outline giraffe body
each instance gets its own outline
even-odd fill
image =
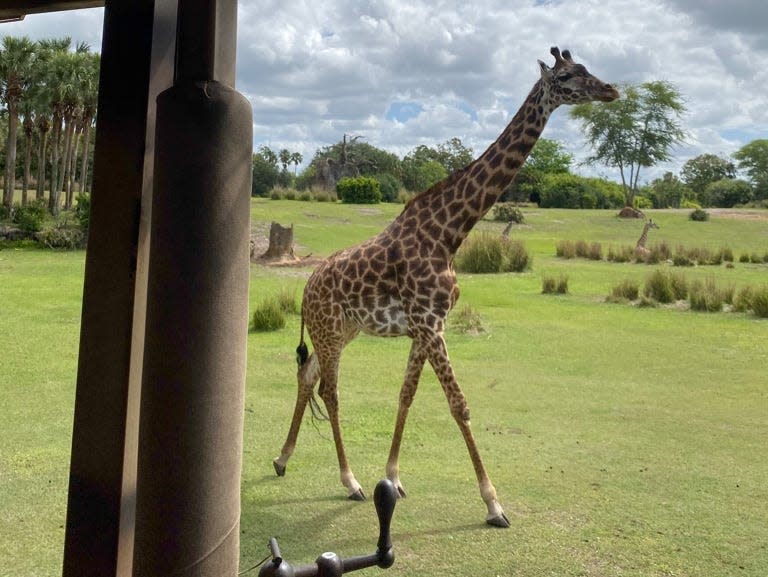
[[[508,528],[509,524],[482,462],[470,425],[468,405],[452,369],[443,334],[447,317],[460,295],[453,264],[455,253],[478,220],[488,211],[516,175],[540,135],[551,113],[562,103],[572,104],[594,100],[609,101],[618,97],[618,91],[589,74],[584,66],[573,62],[569,53],[552,48],[556,61],[553,69],[540,61],[541,77],[516,115],[495,142],[477,160],[412,199],[397,218],[383,232],[361,244],[333,254],[316,268],[306,284],[302,305],[302,320],[315,350],[308,357],[302,336],[299,348],[298,393],[292,423],[280,456],[274,460],[275,471],[282,476],[295,446],[303,414],[316,382],[331,421],[340,469],[341,481],[351,499],[364,499],[364,493],[347,462],[339,424],[337,385],[339,360],[344,347],[361,332],[384,337],[407,336],[412,340],[386,472],[402,497],[406,495],[399,478],[398,456],[405,424],[424,364],[428,362],[436,373],[448,401],[450,411],[463,435],[487,510],[487,523]]]

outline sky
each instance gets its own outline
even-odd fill
[[[343,135],[359,136],[370,144],[402,156],[422,144],[433,147],[456,136],[478,156],[501,133],[539,77],[539,58],[551,65],[550,45],[566,48],[597,77],[614,84],[670,81],[683,96],[687,110],[681,121],[688,140],[673,151],[673,160],[641,174],[645,183],[669,170],[677,174],[686,161],[705,152],[727,157],[751,140],[768,137],[768,1],[760,0],[434,0],[241,0],[239,5],[237,87],[253,105],[254,145],[302,153],[305,167],[317,149],[340,141]],[[84,41],[100,52],[102,9],[92,9],[44,15],[29,15],[23,22],[0,25],[0,35],[26,35],[33,39],[70,35],[75,43]],[[555,112],[542,136],[559,141],[576,159],[575,172],[618,180],[616,169],[579,164],[589,153],[577,122],[570,119],[564,107]]]

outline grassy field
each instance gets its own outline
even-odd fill
[[[637,576],[768,575],[768,376],[768,322],[743,313],[696,313],[671,307],[639,308],[602,302],[612,287],[625,278],[643,279],[658,266],[556,259],[555,244],[562,239],[633,245],[640,233],[639,222],[620,221],[607,211],[530,210],[511,236],[524,240],[533,257],[533,268],[524,274],[460,275],[461,301],[479,313],[484,331],[474,336],[450,330],[447,340],[455,370],[470,404],[474,434],[512,526],[507,531],[489,528],[466,450],[433,373],[426,369],[407,425],[401,458],[401,477],[410,496],[397,504],[392,529],[397,560],[387,575]],[[0,250],[0,412],[0,573],[18,577],[60,574],[84,253]],[[241,567],[247,569],[265,556],[268,537],[278,536],[284,556],[293,563],[307,563],[327,549],[346,555],[373,552],[377,531],[373,504],[345,500],[328,425],[306,421],[285,478],[276,478],[271,463],[285,438],[295,399],[295,350],[300,318],[292,314],[281,332],[250,334],[242,488]],[[347,348],[341,364],[340,387],[342,424],[351,465],[368,494],[383,475],[409,343],[406,339],[376,339],[362,336]],[[396,206],[359,207],[325,203],[255,200],[252,205],[254,227],[262,231],[271,220],[294,225],[298,253],[322,256],[377,233],[401,210]],[[714,213],[708,223],[689,222],[686,211],[651,211],[661,228],[651,232],[650,241],[746,252],[768,253],[768,212]],[[253,267],[251,271],[251,307],[287,288],[299,296],[309,269]],[[733,287],[768,284],[768,265],[736,263],[733,268],[707,266],[683,270],[688,278],[711,278]],[[541,278],[547,274],[569,276],[568,296],[541,295]],[[504,225],[485,221],[479,227],[499,231]]]

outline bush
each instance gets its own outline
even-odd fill
[[[704,222],[709,220],[709,213],[701,208],[695,208],[689,215],[689,219],[693,221]]]
[[[741,255],[740,253],[739,262],[742,263],[749,263],[750,261],[750,255],[746,253],[742,253]]]
[[[275,331],[283,328],[286,325],[285,314],[278,299],[272,297],[262,302],[254,311],[252,319],[252,330],[256,332],[262,332]]]
[[[287,200],[296,200],[297,196],[297,191],[296,191],[292,189],[286,189],[284,193],[283,198]]]
[[[735,295],[733,302],[733,310],[737,312],[745,312],[752,309],[753,288],[747,284],[741,288]]]
[[[625,279],[618,285],[612,288],[609,301],[612,302],[633,301],[638,299],[639,295],[639,284],[637,281],[629,279]]]
[[[485,331],[482,324],[482,319],[479,313],[468,304],[459,309],[454,309],[449,318],[449,325],[451,329],[464,334],[478,334]]]
[[[751,308],[756,316],[763,318],[768,318],[768,284],[758,289],[754,289],[750,299]]]
[[[561,275],[557,278],[550,276],[544,276],[542,279],[542,294],[568,294],[568,277],[565,275]]]
[[[723,305],[727,300],[726,293],[717,286],[713,279],[709,279],[705,282],[695,281],[691,284],[689,297],[691,309],[693,310],[711,312],[718,312],[722,310]]]
[[[66,249],[71,250],[81,248],[85,245],[85,234],[78,228],[71,228],[63,227],[54,227],[43,230],[36,235],[38,242],[48,248],[55,249]]]
[[[567,259],[571,259],[576,257],[576,247],[574,241],[563,240],[557,242],[556,249],[556,256]]]
[[[270,194],[270,199],[273,200],[280,200],[282,199],[282,195],[278,189],[273,189]]]
[[[672,287],[671,276],[660,270],[656,270],[647,277],[644,288],[643,293],[646,297],[654,300],[659,303],[669,303],[673,302],[675,295]]]
[[[389,173],[383,173],[375,176],[375,178],[378,182],[380,186],[381,198],[384,202],[393,203],[398,201],[398,195],[402,186],[400,182],[396,177]]]
[[[373,178],[367,177],[356,177],[354,178],[343,178],[336,184],[336,191],[338,196],[344,203],[359,204],[378,204],[382,199],[381,188],[379,182]]]
[[[510,239],[488,233],[480,233],[471,236],[463,243],[456,257],[456,269],[461,272],[476,273],[522,272],[531,266],[531,259],[522,241],[515,239]]]
[[[31,234],[40,231],[46,216],[46,206],[44,202],[35,201],[25,206],[16,206],[13,211],[12,222],[16,224],[24,233]]]
[[[80,230],[87,235],[89,229],[90,207],[90,196],[86,194],[81,194],[77,196],[77,202],[74,211],[79,224]]]
[[[298,198],[300,201],[304,201],[307,202],[312,200],[312,196],[310,192],[308,191],[304,191],[299,194]]]
[[[670,285],[674,299],[677,300],[685,300],[688,294],[688,283],[685,276],[682,274],[670,273],[669,276]]]
[[[633,261],[634,253],[634,248],[628,244],[617,248],[611,246],[608,251],[607,260],[611,262],[622,263]]]
[[[278,293],[275,299],[279,306],[280,310],[288,314],[295,314],[299,312],[299,308],[296,302],[296,298],[295,291],[292,291],[286,288],[282,288]]]
[[[330,194],[326,191],[320,191],[315,194],[315,200],[318,202],[330,202],[335,200],[335,198],[332,198]]]
[[[524,216],[521,210],[512,203],[506,202],[504,203],[497,203],[493,208],[493,221],[513,222],[520,224],[524,224],[525,220]]]

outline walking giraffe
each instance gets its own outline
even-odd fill
[[[635,249],[635,255],[638,260],[643,260],[650,254],[650,250],[645,246],[648,237],[648,233],[651,228],[658,229],[660,228],[653,220],[649,219],[645,224],[641,235],[637,242]]]
[[[310,401],[315,383],[320,379],[319,394],[325,404],[333,432],[342,482],[350,499],[361,500],[366,498],[348,463],[341,436],[337,390],[339,360],[343,348],[361,332],[384,337],[409,336],[412,340],[386,471],[401,497],[407,495],[399,478],[398,456],[405,423],[425,361],[430,363],[446,395],[451,413],[463,435],[487,510],[486,523],[506,528],[510,524],[497,498],[496,491],[484,467],[470,427],[469,410],[450,363],[443,333],[447,316],[460,294],[452,262],[457,250],[475,224],[488,211],[517,174],[543,130],[551,113],[560,105],[613,100],[620,96],[615,88],[591,75],[584,66],[573,61],[569,52],[553,47],[554,68],[539,61],[541,76],[515,116],[496,141],[475,161],[412,199],[397,218],[379,235],[361,244],[333,254],[316,268],[307,283],[303,295],[301,340],[298,349],[298,392],[292,423],[280,456],[273,461],[276,473],[284,476],[287,462],[293,452],[306,405]],[[303,338],[305,327],[315,350],[310,356]]]

